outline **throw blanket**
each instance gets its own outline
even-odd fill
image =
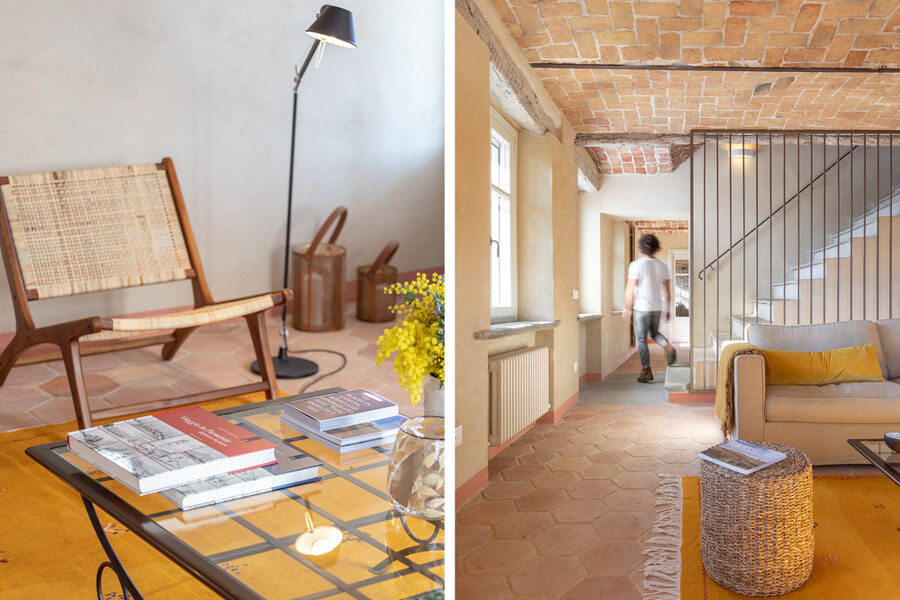
[[[723,347],[718,366],[715,405],[715,413],[722,423],[722,431],[725,438],[734,431],[735,425],[734,396],[734,358],[740,355],[756,354],[762,356],[762,352],[756,347],[746,342],[729,343]]]

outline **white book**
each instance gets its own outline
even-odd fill
[[[741,440],[733,440],[728,442],[711,447],[699,453],[700,458],[737,472],[744,474],[749,474],[755,472],[785,459],[786,455],[781,452],[764,448]]]

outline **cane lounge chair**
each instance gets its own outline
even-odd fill
[[[24,364],[32,353],[21,355],[37,344],[53,344],[60,349],[44,359],[63,359],[79,427],[91,427],[93,419],[118,416],[263,390],[267,398],[276,397],[276,380],[268,345],[264,312],[289,302],[293,293],[288,289],[226,302],[214,303],[207,285],[172,160],[165,157],[161,163],[0,177],[0,240],[15,312],[16,335],[0,355],[0,387],[19,357]],[[261,382],[135,405],[92,410],[88,403],[80,356],[162,343],[162,359],[170,360],[196,327],[242,316],[248,324],[260,370]],[[192,282],[194,308],[141,318],[89,317],[37,328],[28,305],[35,301],[188,279]]]

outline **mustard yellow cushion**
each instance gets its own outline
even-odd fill
[[[870,344],[816,352],[779,351],[773,350],[760,350],[766,359],[767,367],[767,384],[823,385],[837,383],[884,381],[875,346]]]

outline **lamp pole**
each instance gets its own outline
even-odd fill
[[[316,20],[306,33],[314,37],[314,42],[303,62],[297,64],[293,90],[293,102],[287,216],[284,259],[283,288],[289,288],[289,274],[293,187],[298,99],[298,89],[302,79],[315,53],[324,42],[351,48],[356,48],[355,36],[351,12],[341,8],[328,5],[324,5],[317,16]],[[318,372],[318,366],[314,361],[289,356],[288,350],[287,305],[282,305],[281,333],[282,342],[277,355],[273,359],[275,373],[277,378],[299,378],[311,376]],[[253,362],[250,369],[256,373],[260,373],[258,362]]]

